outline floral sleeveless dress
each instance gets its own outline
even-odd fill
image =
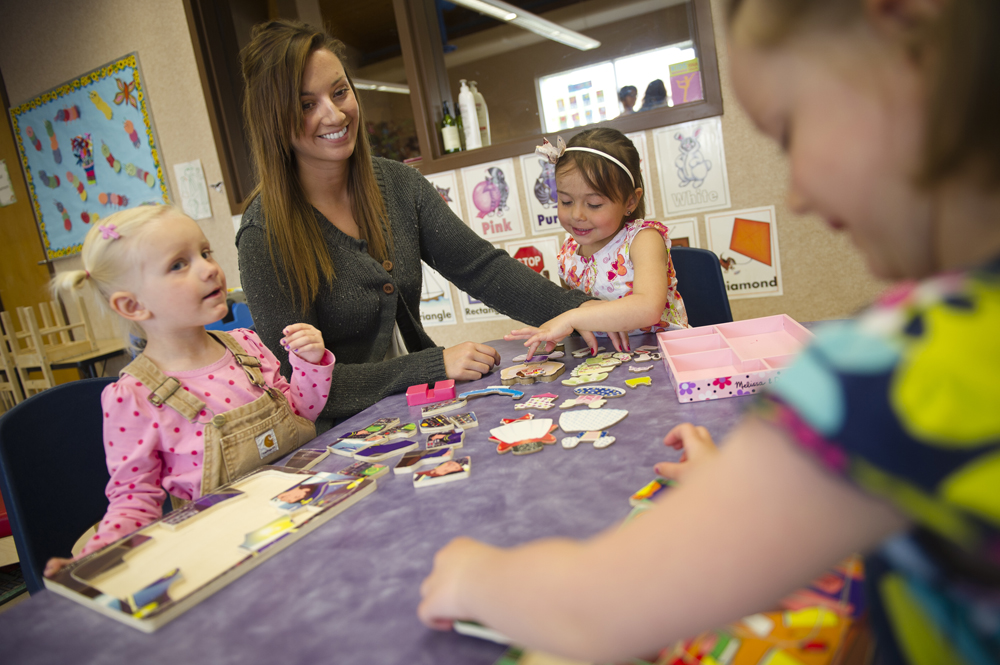
[[[662,237],[668,252],[667,266],[668,280],[668,295],[660,321],[652,326],[630,331],[630,335],[689,327],[683,300],[677,289],[677,278],[669,253],[671,245],[667,227],[657,221],[631,220],[625,224],[612,240],[591,257],[584,257],[579,254],[579,245],[571,236],[566,239],[557,255],[560,278],[571,288],[576,289],[603,300],[612,300],[631,295],[633,291],[634,269],[628,253],[637,233],[648,228],[656,230]]]

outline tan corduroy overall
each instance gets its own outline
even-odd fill
[[[199,420],[199,415],[207,405],[182,387],[181,382],[173,377],[168,377],[148,359],[141,354],[119,373],[131,375],[144,384],[153,388],[148,400],[156,406],[165,405],[175,410],[189,421],[204,424],[204,455],[201,494],[207,493],[285,455],[316,436],[315,423],[293,413],[284,395],[276,388],[267,385],[261,372],[259,358],[249,355],[228,333],[208,331],[221,343],[231,351],[252,385],[260,390],[261,395],[250,403],[221,413],[206,412],[205,420]],[[185,502],[170,496],[175,509]]]

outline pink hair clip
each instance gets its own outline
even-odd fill
[[[566,149],[566,145],[564,141],[561,137],[557,137],[556,145],[552,145],[547,139],[543,138],[543,145],[535,147],[535,152],[540,154],[547,158],[550,163],[556,164]]]
[[[116,230],[116,225],[112,224],[106,225],[108,226],[100,225],[98,227],[101,232],[103,239],[111,239],[115,240],[120,239],[120,234]]]

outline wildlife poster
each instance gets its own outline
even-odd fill
[[[533,236],[563,232],[557,213],[557,197],[555,181],[555,165],[550,163],[547,158],[538,153],[521,156],[521,170],[523,183],[527,198],[529,215],[529,225]]]
[[[668,237],[671,241],[671,247],[701,247],[697,219],[696,217],[664,221],[663,223],[668,229]]]
[[[654,187],[649,165],[647,144],[645,132],[641,131],[624,135],[633,143],[639,155],[640,159],[640,168],[644,189],[644,195],[643,199],[645,208],[645,219],[656,220],[656,214],[653,193]]]
[[[728,178],[721,123],[721,118],[715,117],[658,129],[653,133],[661,190],[667,217],[699,211],[727,208],[731,206]]]
[[[483,302],[474,298],[465,292],[459,291],[459,304],[464,323],[469,323],[489,321],[510,321],[510,319],[496,310],[490,307]]]
[[[454,170],[450,171],[437,173],[425,176],[455,215],[461,219],[463,218],[459,197],[456,172]]]
[[[30,195],[48,260],[79,253],[88,228],[117,210],[145,203],[169,203],[169,192],[137,53],[132,53],[67,82],[10,109],[11,121]]]
[[[783,284],[781,274],[775,211],[774,205],[706,216],[706,225],[710,249],[719,257],[725,283],[730,299],[783,295]]]
[[[514,171],[514,162],[509,158],[462,169],[462,174],[468,215],[467,222],[478,235],[491,242],[525,236],[521,215],[521,208]]]
[[[555,284],[560,286],[560,278],[558,272],[557,256],[560,245],[556,237],[547,237],[506,243],[505,249],[511,256]]]
[[[422,285],[420,305],[420,315],[422,326],[427,327],[453,325],[457,323],[457,319],[454,308],[452,292],[450,284],[442,275],[422,261]]]

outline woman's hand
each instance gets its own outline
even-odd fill
[[[445,349],[443,353],[447,378],[457,380],[477,380],[490,371],[492,367],[500,364],[500,355],[495,349],[487,345],[470,342],[466,342]]]
[[[73,559],[69,558],[65,558],[53,557],[48,560],[43,571],[43,575],[50,578],[59,572],[65,566],[73,562]]]
[[[425,625],[436,630],[451,630],[454,620],[462,619],[474,620],[475,618],[462,604],[463,595],[468,589],[469,574],[489,574],[490,567],[486,560],[501,550],[465,537],[460,537],[453,540],[435,555],[433,568],[430,574],[423,582],[420,588],[422,600],[418,608],[418,616]]]
[[[678,481],[694,467],[699,466],[706,460],[717,456],[718,450],[711,436],[706,428],[688,423],[683,423],[674,427],[664,438],[664,445],[683,451],[680,461],[676,463],[666,462],[657,463],[654,467],[655,472],[662,477]]]
[[[320,362],[324,356],[326,351],[321,332],[310,324],[302,323],[297,323],[287,326],[282,332],[284,336],[280,341],[281,345],[289,352],[293,353],[309,363],[316,364]]]

